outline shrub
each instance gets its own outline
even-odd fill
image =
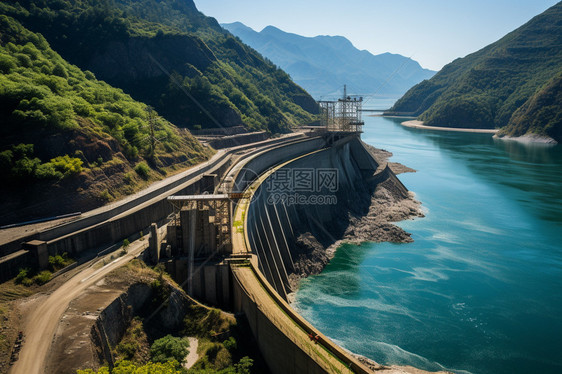
[[[133,182],[133,176],[131,172],[127,173],[126,172],[123,176],[123,181],[124,183],[129,185],[130,184]]]
[[[56,170],[55,166],[51,163],[44,163],[46,164],[41,164],[36,167],[35,173],[35,177],[39,179],[61,179],[65,176],[61,172]]]
[[[70,157],[68,154],[63,156],[59,156],[50,160],[50,162],[58,172],[62,173],[64,176],[68,176],[82,172],[82,166],[83,162],[81,159],[74,157]]]
[[[128,239],[124,239],[123,242],[122,247],[123,245],[123,250],[126,254],[127,252],[127,250],[130,245],[130,241]]]
[[[49,262],[50,270],[54,272],[59,270],[69,265],[73,261],[68,258],[66,251],[63,255],[49,256]]]
[[[136,352],[139,348],[139,344],[135,342],[120,342],[116,348],[117,352],[126,360],[130,360],[134,358]]]
[[[153,363],[154,362],[159,362],[163,363],[171,360],[175,360],[179,362],[183,362],[188,352],[189,345],[189,341],[184,338],[175,337],[171,335],[168,335],[155,341],[152,345],[150,350]]]
[[[92,369],[78,370],[76,374],[107,374],[111,373],[116,374],[148,373],[153,374],[163,374],[180,373],[180,366],[178,362],[173,360],[163,363],[156,363],[150,362],[144,365],[125,360],[117,361],[116,364],[112,371],[106,366],[102,367],[97,371],[93,371]]]
[[[28,268],[24,268],[20,269],[18,274],[15,279],[15,281],[18,285],[19,284],[23,283],[24,279],[28,278],[28,273],[29,275],[30,269]]]
[[[253,359],[250,358],[246,356],[243,356],[237,364],[235,364],[236,373],[239,374],[250,374],[251,372],[251,368],[253,364]]]
[[[33,278],[33,279],[38,285],[42,285],[48,282],[51,278],[51,272],[49,271],[42,271]]]
[[[107,189],[104,189],[99,195],[99,197],[103,200],[107,202],[111,201],[113,198],[112,196]]]
[[[140,163],[136,165],[134,169],[136,172],[142,179],[147,180],[149,179],[150,173],[150,167],[144,162],[140,162]]]
[[[237,349],[237,343],[235,338],[233,337],[229,337],[229,339],[225,340],[223,343],[224,347],[229,351],[231,352]]]

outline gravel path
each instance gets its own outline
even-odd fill
[[[184,366],[185,369],[190,369],[196,362],[199,358],[199,354],[197,353],[198,345],[198,339],[194,337],[189,337],[189,352],[187,356],[186,355],[186,360],[183,366]]]

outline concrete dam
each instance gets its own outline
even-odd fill
[[[362,216],[368,213],[374,188],[379,183],[391,184],[398,192],[407,196],[407,191],[386,164],[379,164],[355,131],[302,133],[285,140],[281,139],[229,150],[198,171],[193,171],[171,185],[151,195],[140,197],[140,204],[109,219],[104,215],[91,226],[85,224],[76,228],[58,227],[30,239],[43,239],[41,253],[22,249],[5,258],[2,265],[13,266],[23,259],[32,263],[43,254],[76,253],[105,244],[116,243],[140,230],[148,231],[150,222],[158,222],[164,237],[160,238],[155,223],[143,258],[164,264],[168,273],[194,298],[244,315],[262,354],[272,373],[373,373],[364,363],[334,343],[290,307],[286,297],[297,288],[299,278],[320,272],[329,259],[325,250],[342,237],[350,222],[350,216]],[[219,219],[214,208],[209,206],[195,214],[182,208],[171,222],[166,221],[172,211],[170,198],[211,200],[218,195],[229,208],[228,220]],[[204,233],[214,243],[206,249],[202,239],[191,234],[202,216]],[[195,243],[198,251],[209,254],[206,260],[193,267]],[[387,373],[409,372],[378,365],[377,370]],[[99,235],[99,230],[115,230],[115,235]],[[180,195],[206,191],[208,195]],[[218,250],[218,239],[228,237]],[[52,332],[37,332],[41,337]],[[91,275],[84,279],[94,282]]]
[[[305,146],[309,152],[291,159],[267,157],[273,166],[266,172],[259,171],[260,177],[246,184],[251,196],[237,204],[234,218],[243,220],[243,228],[233,233],[234,255],[247,255],[250,261],[242,266],[231,262],[234,311],[241,311],[245,314],[262,353],[274,373],[309,373],[340,372],[373,373],[363,363],[319,332],[288,305],[287,294],[295,290],[299,277],[320,271],[327,261],[324,249],[340,239],[349,223],[349,214],[362,215],[367,214],[374,186],[378,183],[391,183],[398,192],[407,196],[407,191],[387,165],[379,165],[356,134],[347,133],[337,137],[330,136],[323,139],[325,143],[321,148],[311,142],[300,143],[301,152]],[[244,171],[250,168],[241,170],[237,179],[242,180],[248,176]],[[255,166],[264,154],[251,161]],[[391,368],[381,367],[377,370],[392,372]]]

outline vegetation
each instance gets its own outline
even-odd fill
[[[15,279],[15,283],[28,287],[33,286],[31,285],[36,284],[40,286],[46,283],[51,280],[52,272],[48,270],[46,270],[39,272],[34,271],[28,268],[23,268],[25,269],[21,269]]]
[[[189,341],[185,338],[175,337],[169,334],[164,337],[157,340],[153,343],[150,350],[151,356],[151,360],[154,362],[158,362],[163,363],[174,360],[180,363],[182,363],[188,353],[189,345]]]
[[[207,127],[228,126],[243,124],[256,129],[267,129],[273,132],[286,131],[290,127],[313,119],[311,112],[317,110],[315,103],[307,93],[291,81],[289,76],[221,28],[216,21],[199,13],[191,0],[179,2],[173,0],[155,1],[109,0],[101,2],[90,0],[69,1],[22,0],[0,5],[3,12],[21,21],[25,27],[42,34],[63,57],[83,68],[89,67],[102,79],[123,89],[137,99],[152,105],[165,117],[177,125],[193,128],[197,126]]]
[[[188,131],[178,129],[167,121],[155,115],[149,121],[148,106],[136,101],[122,91],[96,79],[90,71],[83,71],[67,62],[53,50],[43,36],[29,31],[13,18],[0,14],[0,172],[5,182],[0,188],[11,197],[1,211],[2,221],[19,212],[27,218],[41,212],[35,207],[31,213],[22,209],[21,199],[26,199],[25,205],[31,206],[34,198],[43,202],[50,198],[59,197],[47,214],[57,214],[89,209],[140,189],[148,181],[162,178],[167,172],[203,161],[212,153],[195,140]],[[70,194],[69,198],[60,201],[60,192]],[[151,142],[151,129],[157,141]],[[9,6],[5,3],[1,3],[0,10]]]
[[[543,13],[501,39],[477,52],[456,60],[446,66],[431,79],[418,84],[405,94],[390,111],[418,116],[428,125],[481,128],[500,128],[509,125],[505,132],[522,134],[523,130],[552,135],[560,141],[560,121],[555,120],[554,107],[541,111],[537,105],[541,100],[560,106],[554,103],[560,88],[554,78],[562,69],[562,3],[558,3]],[[532,101],[535,103],[534,110],[530,110]]]
[[[501,130],[500,135],[519,136],[526,134],[534,134],[542,136],[548,136],[562,142],[562,72],[553,78],[532,96],[520,107],[513,114],[508,125]]]
[[[120,341],[112,350],[116,363],[114,369],[104,366],[97,371],[91,370],[78,370],[78,374],[147,373],[179,373],[198,374],[202,373],[247,374],[260,371],[264,364],[260,361],[257,347],[247,339],[248,326],[238,326],[238,321],[231,315],[217,309],[209,308],[184,297],[184,305],[187,309],[183,322],[174,330],[166,330],[155,321],[159,310],[167,307],[172,289],[179,288],[163,270],[161,265],[151,268],[139,260],[133,260],[119,270],[116,275],[119,279],[134,283],[141,281],[151,286],[153,297],[132,320]],[[197,338],[199,359],[188,371],[181,365],[189,350],[188,336]],[[254,365],[254,359],[249,357],[256,357],[258,365]]]
[[[146,364],[136,364],[130,361],[123,360],[116,363],[116,365],[112,370],[107,367],[103,367],[96,371],[90,369],[82,370],[78,370],[76,374],[168,374],[185,373],[185,371],[180,370],[178,362],[170,361],[163,363],[158,363],[150,362]]]
[[[0,100],[3,104],[0,114],[3,125],[0,130],[3,137],[11,141],[17,133],[19,138],[34,138],[29,132],[39,132],[42,138],[62,133],[75,137],[80,135],[109,142],[116,141],[114,152],[122,152],[128,162],[135,162],[151,152],[151,145],[149,140],[150,128],[147,120],[146,105],[134,101],[121,91],[95,79],[92,73],[83,71],[69,64],[53,51],[41,35],[31,33],[10,17],[0,16],[0,28],[2,35],[2,44],[0,48],[0,82]],[[1,153],[2,167],[12,165],[15,174],[24,174],[29,170],[35,170],[38,176],[56,174],[61,178],[82,172],[82,167],[108,161],[111,156],[98,153],[89,155],[80,149],[67,149],[71,154],[50,153],[45,144],[37,142],[35,149],[42,156],[50,156],[48,162],[42,163],[34,159],[34,144],[16,144]],[[187,146],[187,151],[195,147],[199,153],[202,149],[193,138],[181,134],[166,121],[158,119],[154,126],[156,130],[155,136],[161,146],[156,151],[158,156]],[[7,147],[6,139],[1,146]]]
[[[53,272],[56,272],[70,265],[75,262],[74,260],[69,258],[67,253],[66,252],[62,254],[64,255],[49,256],[48,261],[49,259],[49,270]]]
[[[122,360],[133,361],[139,363],[143,363],[148,362],[150,356],[145,350],[143,346],[148,344],[148,339],[143,327],[142,319],[137,316],[133,318],[130,325],[125,334],[119,343],[115,348],[114,352],[118,361]]]

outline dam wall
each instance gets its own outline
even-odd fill
[[[234,191],[244,191],[257,177],[268,169],[280,163],[302,155],[308,153],[324,148],[326,145],[326,140],[322,137],[313,137],[308,139],[304,139],[287,146],[281,145],[258,153],[250,158],[243,164],[243,168],[234,176]]]
[[[373,178],[388,179],[394,174],[387,167],[375,174],[379,166],[365,148],[357,136],[350,136],[335,143],[330,147],[297,159],[279,168],[262,183],[256,191],[246,214],[246,227],[249,246],[258,257],[259,269],[278,293],[284,298],[295,289],[290,275],[303,273],[303,261],[312,256],[313,248],[327,248],[342,237],[349,221],[349,214],[362,215],[367,213],[371,198],[371,192],[366,181]]]
[[[379,165],[357,135],[349,135],[334,142],[328,148],[320,147],[309,153],[278,164],[275,168],[255,181],[249,190],[253,193],[250,203],[240,203],[236,212],[245,211],[244,230],[236,232],[234,236],[243,236],[248,259],[246,264],[232,262],[232,297],[234,311],[244,313],[254,336],[263,355],[273,373],[368,373],[372,371],[355,357],[330,340],[290,307],[287,301],[287,294],[295,290],[294,274],[305,276],[311,273],[304,267],[317,261],[318,251],[326,257],[326,248],[341,239],[350,222],[350,215],[359,217],[368,213],[373,192],[378,184],[391,184],[399,191],[407,194],[407,190],[386,164]],[[272,166],[260,163],[256,160],[254,165],[259,174]],[[325,263],[315,264],[322,268]]]

